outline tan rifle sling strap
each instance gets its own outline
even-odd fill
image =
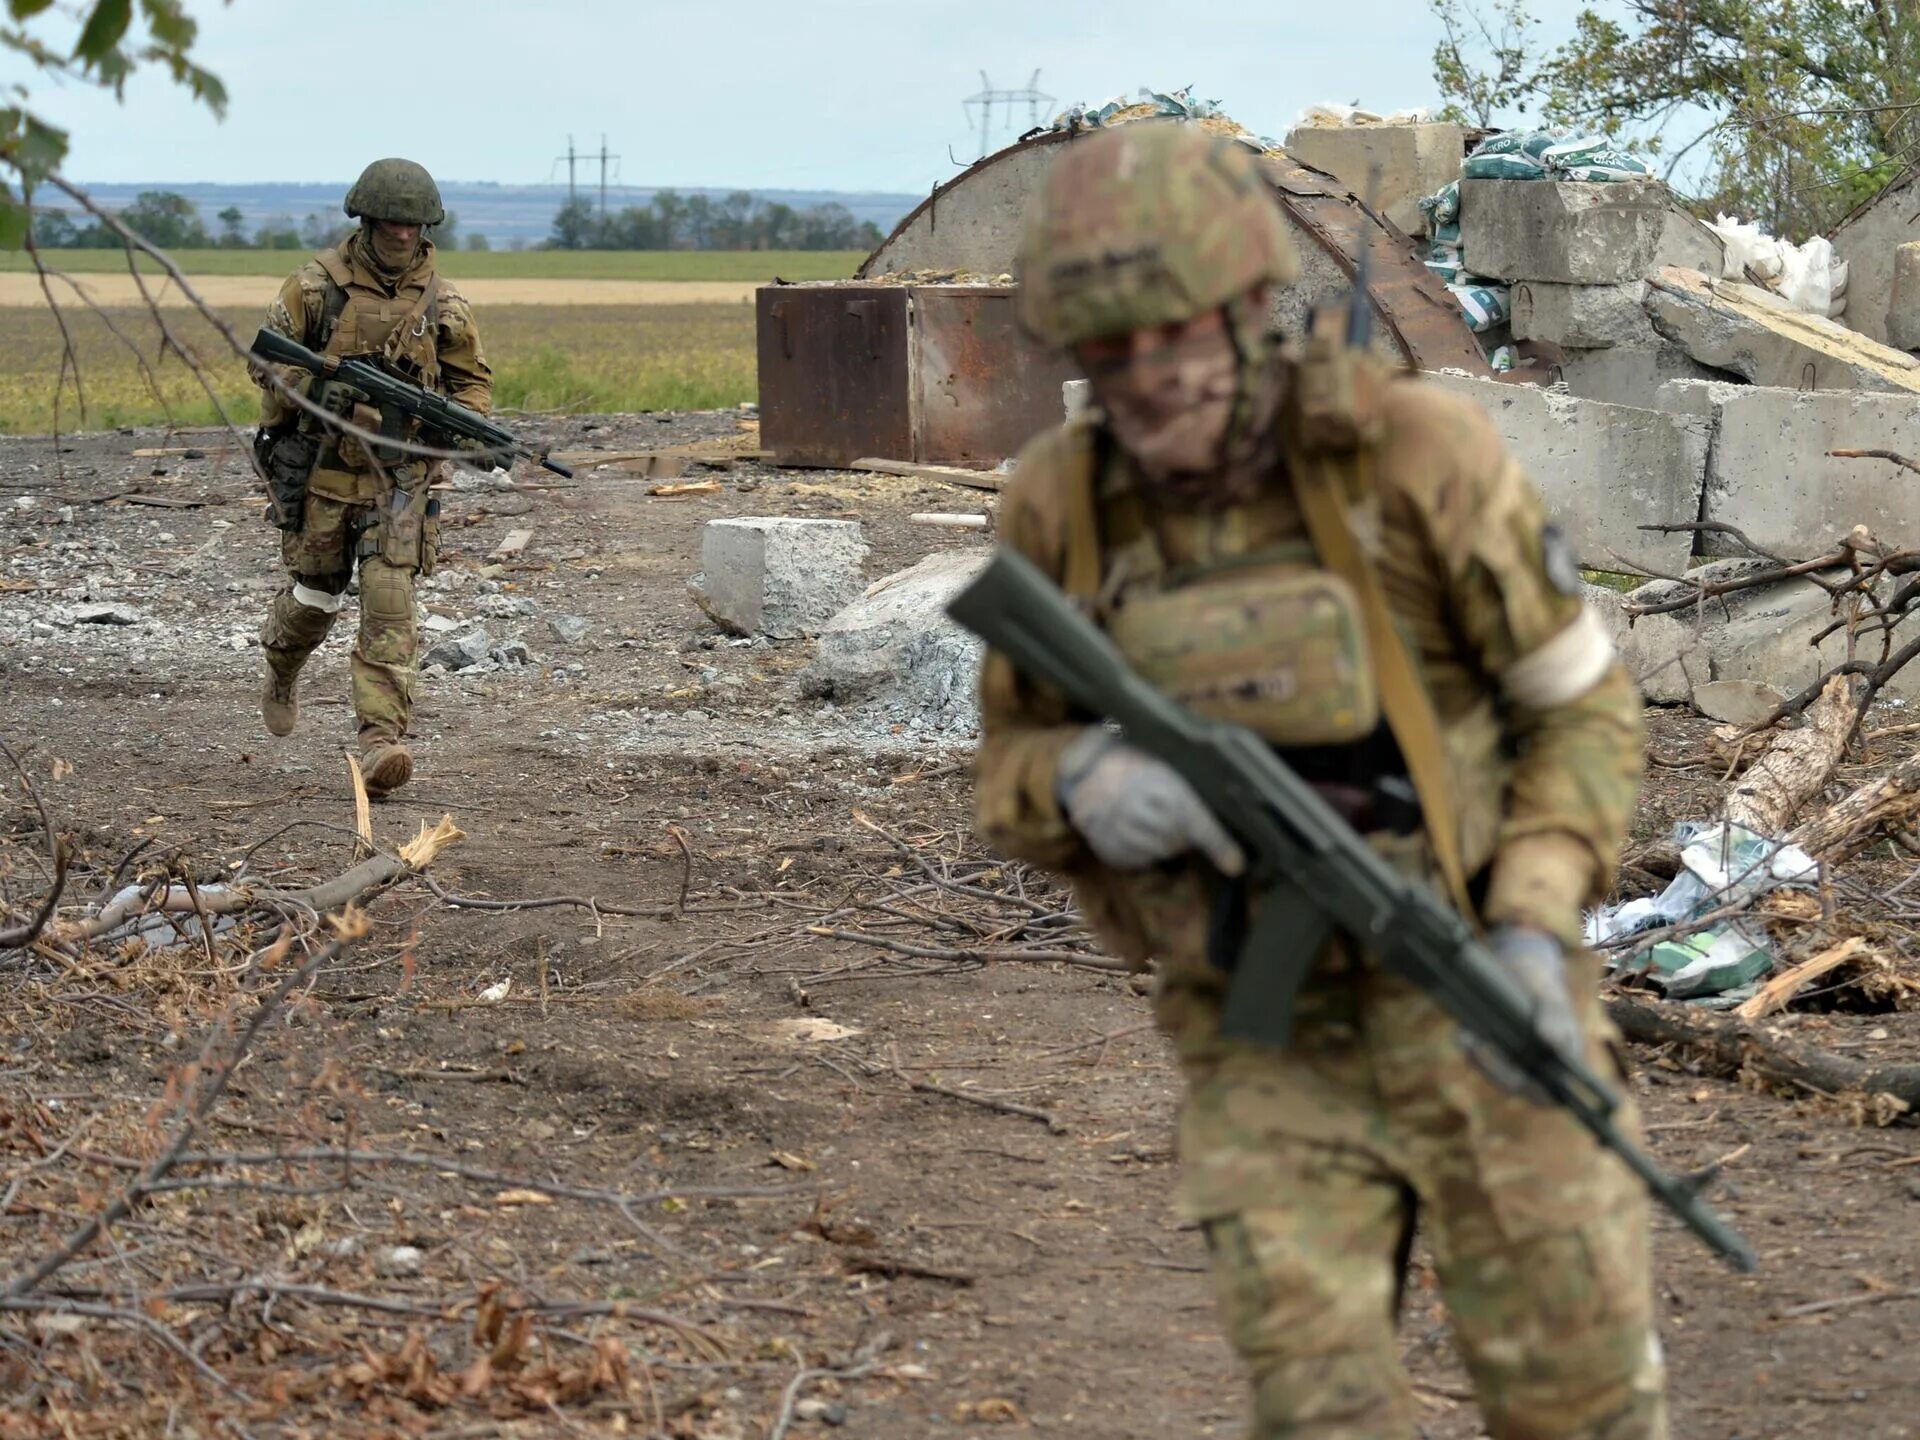
[[[1349,584],[1358,597],[1375,666],[1385,717],[1405,762],[1422,811],[1425,832],[1451,901],[1471,923],[1474,917],[1460,850],[1460,834],[1452,793],[1452,769],[1429,693],[1416,670],[1412,654],[1395,622],[1378,575],[1357,540],[1347,514],[1341,469],[1355,465],[1371,467],[1373,452],[1366,446],[1347,454],[1293,454],[1288,464],[1311,540],[1322,563]]]

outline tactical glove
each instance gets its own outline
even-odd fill
[[[370,402],[371,396],[361,389],[337,380],[320,380],[316,377],[310,377],[315,380],[308,397],[325,410],[338,416],[348,416],[355,406]]]
[[[1106,730],[1095,727],[1085,731],[1061,753],[1054,789],[1068,818],[1103,864],[1122,870],[1140,870],[1198,849],[1225,875],[1240,875],[1246,863],[1242,851],[1184,778],[1167,764],[1129,745]]]
[[[1513,925],[1498,925],[1488,937],[1486,948],[1531,1003],[1533,1024],[1542,1038],[1567,1057],[1578,1059],[1584,1052],[1584,1040],[1573,1002],[1564,947],[1558,939],[1544,931]],[[1502,1056],[1482,1048],[1471,1048],[1469,1052],[1489,1079],[1516,1094],[1535,1100],[1546,1098]]]

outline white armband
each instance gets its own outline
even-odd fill
[[[1542,646],[1509,666],[1501,677],[1502,688],[1510,702],[1537,712],[1568,704],[1586,694],[1604,678],[1616,658],[1613,644],[1602,621],[1592,610],[1583,606],[1578,618]]]

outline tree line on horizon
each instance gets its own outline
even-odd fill
[[[611,213],[598,212],[587,200],[575,199],[559,208],[543,248],[563,250],[871,250],[884,238],[874,222],[859,220],[844,206],[834,202],[801,208],[762,200],[747,191],[733,191],[718,199],[699,193],[683,196],[673,189],[662,189],[645,206],[630,206]]]
[[[549,236],[531,247],[518,237],[506,247],[575,250],[846,250],[874,248],[883,237],[874,222],[857,220],[844,206],[832,202],[799,209],[738,190],[718,199],[702,194],[683,196],[671,189],[658,191],[647,204],[603,214],[581,199],[560,207]],[[121,222],[161,249],[316,250],[337,243],[355,227],[337,215],[313,212],[297,222],[289,215],[276,215],[249,230],[242,210],[231,204],[216,214],[217,227],[210,230],[193,201],[176,192],[148,189],[118,213]],[[119,248],[119,238],[98,220],[81,224],[60,208],[36,208],[31,221],[35,243],[45,249]],[[492,250],[486,234],[461,231],[457,213],[449,210],[445,221],[428,232],[441,249]]]

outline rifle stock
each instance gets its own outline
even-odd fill
[[[1320,948],[1314,937],[1340,930],[1434,1000],[1474,1043],[1501,1056],[1622,1160],[1657,1198],[1713,1249],[1743,1271],[1756,1261],[1745,1241],[1705,1206],[1690,1185],[1667,1175],[1620,1133],[1613,1118],[1618,1098],[1579,1056],[1565,1054],[1538,1033],[1527,998],[1452,908],[1393,868],[1259,737],[1241,727],[1205,720],[1135,675],[1112,643],[1032,562],[1003,546],[985,570],[949,607],[949,614],[1033,679],[1056,688],[1082,713],[1119,724],[1128,742],[1166,762],[1184,777],[1248,853],[1250,889],[1260,898],[1229,989],[1221,1028],[1234,1038],[1284,1047],[1290,1040],[1293,997]]]

